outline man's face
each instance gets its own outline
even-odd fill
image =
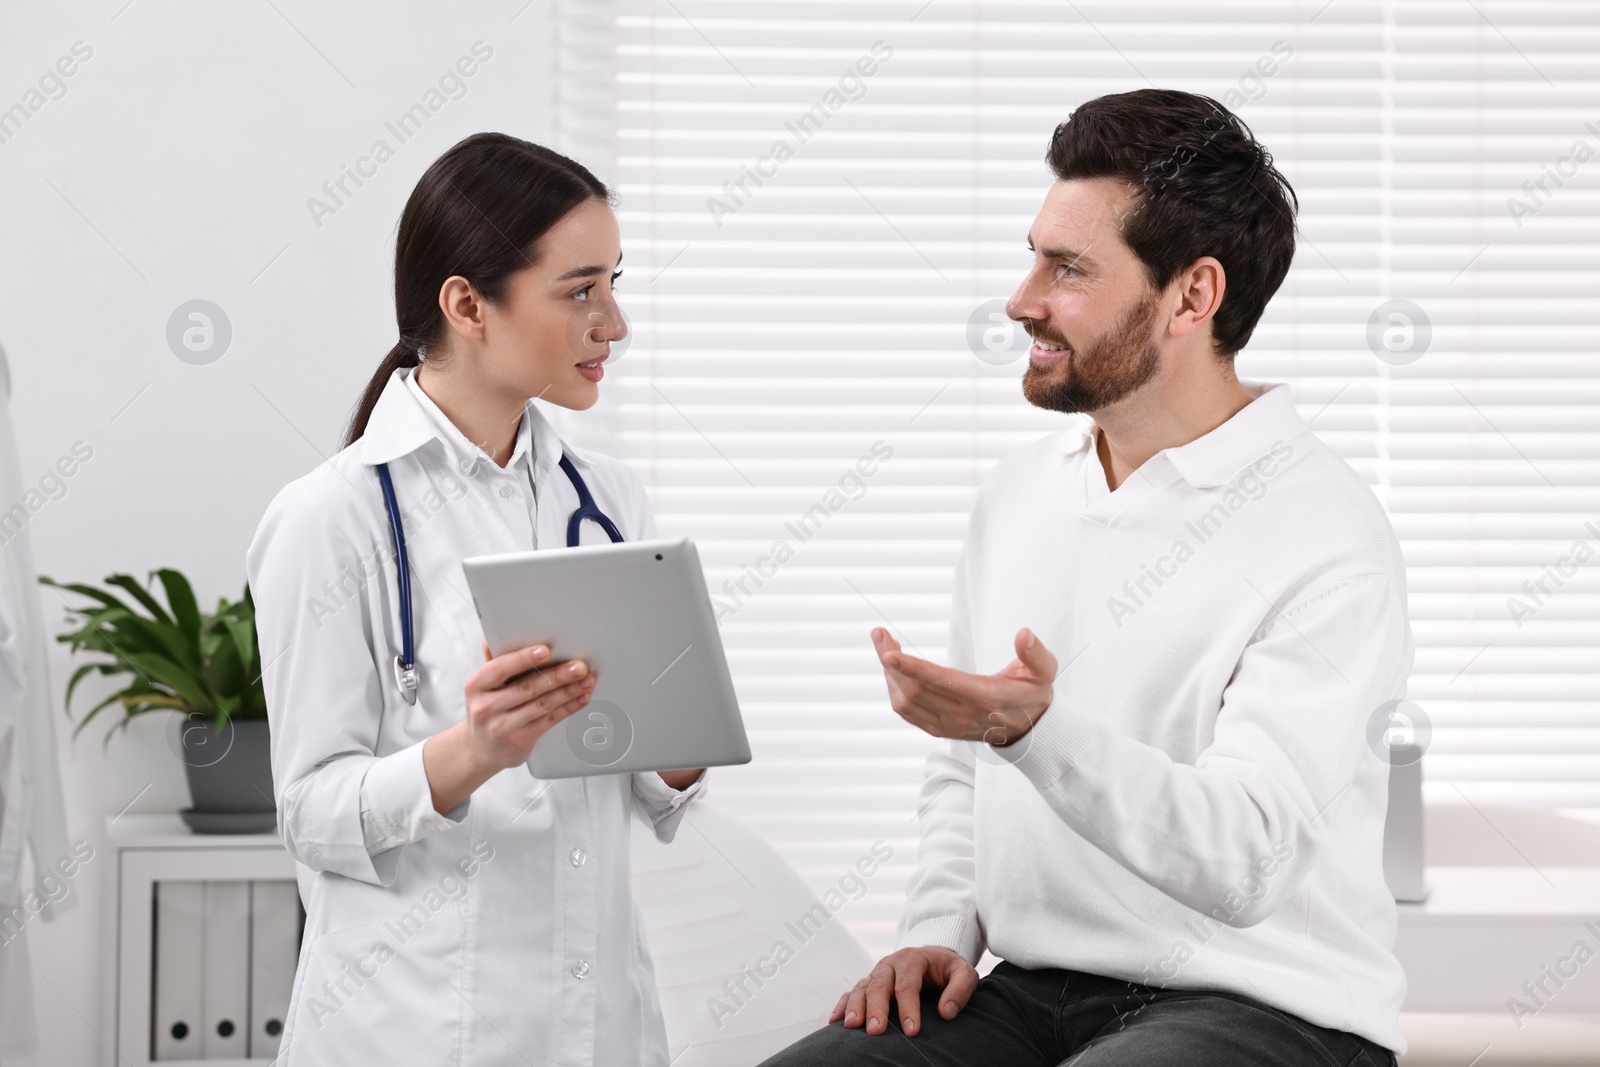
[[[1007,315],[1022,323],[1034,340],[1023,382],[1024,396],[1036,406],[1062,412],[1096,412],[1133,393],[1156,375],[1161,363],[1155,332],[1162,294],[1150,286],[1143,264],[1120,235],[1121,220],[1136,204],[1134,193],[1126,184],[1108,179],[1055,181],[1029,232],[1029,246],[1035,255],[1033,265],[1007,304]]]

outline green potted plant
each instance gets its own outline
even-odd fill
[[[107,590],[79,583],[63,584],[41,575],[39,582],[77,594],[95,603],[68,609],[76,628],[56,636],[76,653],[97,653],[107,658],[80,665],[71,676],[65,695],[69,719],[73,690],[89,673],[126,678],[128,683],[95,705],[76,724],[73,739],[107,706],[121,705],[121,719],[106,732],[105,741],[140,715],[158,711],[175,713],[168,734],[169,744],[184,763],[193,805],[180,814],[196,832],[254,832],[273,829],[275,818],[265,697],[253,602],[248,584],[238,602],[220,598],[215,612],[201,612],[186,577],[174,569],[155,570],[166,604],[130,575],[114,574],[106,578]]]

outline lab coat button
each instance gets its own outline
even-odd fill
[[[570,860],[573,866],[577,867],[583,865],[586,860],[586,855],[581,848],[573,848],[570,854]]]
[[[500,490],[500,494],[503,498],[508,499],[513,495],[513,488],[509,485],[503,485]]]
[[[573,966],[572,971],[573,975],[580,979],[584,978],[589,972],[590,968],[586,960],[579,959]]]

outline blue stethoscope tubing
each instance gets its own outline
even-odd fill
[[[397,564],[402,642],[402,652],[393,659],[396,681],[404,700],[409,704],[415,704],[419,677],[414,651],[414,637],[409,566],[402,521],[388,466],[384,463],[376,465],[383,492]],[[603,529],[613,543],[622,542],[624,538],[614,523],[598,506],[585,482],[567,456],[562,454],[559,464],[578,494],[579,506],[569,517],[566,540],[568,548],[578,546],[581,523],[585,520],[592,520]]]

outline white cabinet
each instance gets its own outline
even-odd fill
[[[274,834],[200,835],[192,833],[176,815],[125,815],[108,821],[107,914],[111,959],[105,970],[104,1067],[144,1067],[157,1063],[179,1062],[216,1066],[272,1063],[284,1021],[304,920],[295,881],[295,865]]]

